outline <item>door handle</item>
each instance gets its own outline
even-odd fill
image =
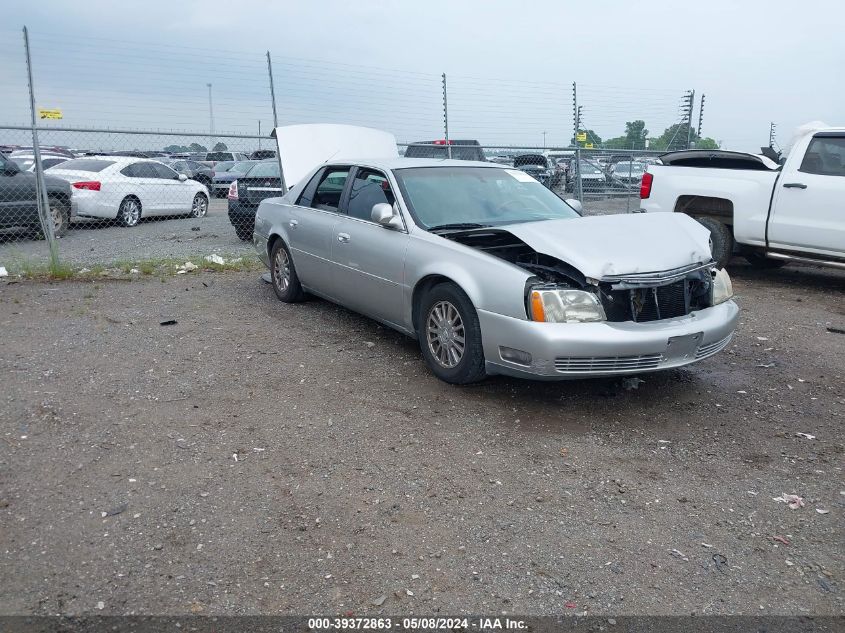
[[[791,188],[806,189],[807,185],[803,183],[786,183],[782,186],[785,188]]]
[[[337,236],[338,241],[342,243],[348,243],[350,240],[350,235],[346,233],[339,233]]]
[[[294,219],[289,221],[289,226],[293,229],[295,229],[298,225],[298,221]]]

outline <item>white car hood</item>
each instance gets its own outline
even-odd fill
[[[289,188],[294,186],[317,166],[330,160],[364,157],[375,158],[397,158],[398,154],[395,136],[387,132],[371,128],[337,124],[303,124],[275,128],[274,133],[277,143],[285,186]]]
[[[709,242],[709,231],[693,219],[678,213],[638,214],[595,216],[507,225],[500,228],[511,233],[540,253],[555,257],[575,267],[588,278],[599,279],[606,276],[671,270],[692,264],[710,262],[712,258]]]

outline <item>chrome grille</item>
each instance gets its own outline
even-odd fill
[[[587,373],[614,372],[622,370],[640,370],[657,368],[664,358],[662,354],[650,354],[648,355],[605,357],[560,357],[555,359],[555,369],[562,373]]]
[[[732,334],[718,341],[700,346],[696,353],[696,359],[702,359],[717,353],[726,347],[730,342],[732,338]]]

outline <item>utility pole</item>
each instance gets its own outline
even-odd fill
[[[268,69],[269,82],[273,115],[273,124],[274,134],[275,136],[275,131],[278,127],[278,123],[276,103],[274,88],[274,82],[270,52],[269,49],[266,53]],[[282,165],[282,158],[278,138],[276,138],[277,146],[277,160],[279,164],[281,189],[283,194],[287,193],[287,188]]]
[[[449,139],[448,120],[447,86],[446,74],[442,73],[442,80],[443,103],[444,117],[444,131],[447,154],[447,158],[452,159],[451,147]]]
[[[698,129],[697,133],[700,139],[702,136],[702,128],[703,114],[705,99],[705,95],[703,94],[701,95],[699,111]]]
[[[258,123],[258,149],[261,150],[261,121],[259,118]]]
[[[769,147],[773,149],[775,144],[776,129],[777,125],[773,122],[770,123],[769,142]]]
[[[208,149],[213,152],[214,140],[214,117],[213,112],[212,89],[212,84],[207,82],[209,105],[210,127],[210,143],[211,147]]]
[[[694,105],[695,90],[689,90],[684,100],[686,107],[686,111],[685,115],[687,127],[687,134],[686,149],[690,148],[692,137],[692,129],[691,124]]]
[[[546,146],[546,138],[547,132],[545,131],[542,132],[543,138],[543,149],[545,152]]]
[[[583,204],[583,193],[580,166],[581,159],[580,150],[580,144],[578,140],[578,135],[580,130],[581,108],[578,104],[577,93],[577,84],[573,81],[573,102],[574,124],[575,156],[575,179],[574,192],[578,200]]]
[[[28,33],[28,29],[24,25],[23,34],[25,48],[31,117],[31,124],[33,143],[33,151],[35,162],[36,188],[36,202],[43,233],[48,244],[50,254],[51,268],[55,272],[58,268],[59,262],[57,245],[55,239],[52,213],[49,204],[41,159],[40,148],[36,125],[36,113],[32,67]],[[68,216],[64,221],[70,221]]]

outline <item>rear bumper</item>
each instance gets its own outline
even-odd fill
[[[228,216],[231,223],[240,225],[246,222],[254,223],[258,205],[251,205],[243,203],[237,200],[230,200],[228,202]]]
[[[487,369],[488,373],[547,379],[559,379],[634,374],[678,367],[702,360],[720,351],[728,345],[738,322],[739,308],[732,300],[716,306],[695,312],[681,318],[650,322],[558,324],[532,322],[485,311],[478,310]],[[531,354],[530,366],[514,363],[502,358],[502,347]]]

